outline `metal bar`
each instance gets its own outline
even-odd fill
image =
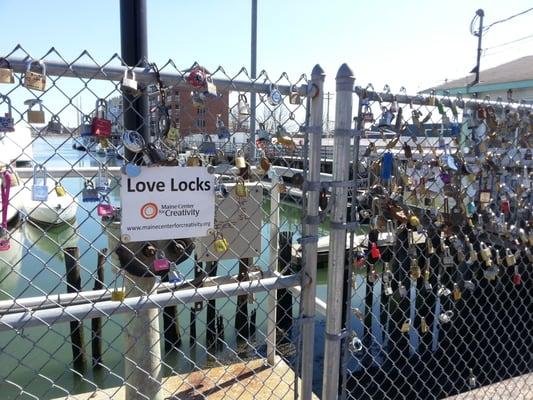
[[[309,279],[309,284],[302,288],[302,318],[307,319],[302,327],[302,383],[301,392],[302,399],[310,400],[312,396],[314,345],[314,320],[316,303],[317,246],[318,236],[318,224],[304,224],[303,229],[304,237],[317,239],[306,241],[302,245],[304,249],[303,271]],[[308,178],[309,182],[317,182],[321,179],[320,166],[320,155],[323,120],[323,91],[325,76],[323,69],[318,64],[312,69],[311,82],[315,91],[312,95],[309,124],[313,133],[309,133],[309,151]],[[306,215],[312,218],[318,216],[319,190],[308,190]]]
[[[277,266],[279,254],[279,241],[280,211],[279,209],[280,205],[279,178],[275,174],[272,179],[272,187],[270,193],[270,230],[269,245],[270,249],[269,260],[269,269],[270,273],[277,274]],[[275,365],[276,341],[276,333],[277,291],[269,291],[267,299],[267,332],[266,336],[267,346],[267,360],[270,365]]]
[[[156,83],[155,72],[147,68],[138,67],[132,69],[125,66],[107,66],[101,67],[94,65],[78,63],[70,65],[61,61],[46,61],[46,68],[47,76],[58,76],[100,80],[117,81],[121,81],[126,70],[131,70],[135,73],[136,79],[139,83],[145,84]],[[252,82],[248,81],[214,78],[213,81],[218,89],[258,93],[269,93],[270,87],[269,83]],[[179,72],[168,72],[160,71],[161,82],[168,86],[170,85],[182,89],[190,89],[190,85],[186,82],[186,75]],[[27,66],[27,58],[9,57],[7,59],[10,63],[14,71],[18,73],[25,73]],[[301,96],[305,96],[307,92],[307,85],[303,84],[295,87]],[[290,85],[278,85],[278,88],[282,94],[287,95],[290,93]]]
[[[268,278],[220,285],[209,287],[195,288],[128,298],[121,302],[108,301],[63,307],[56,307],[51,309],[35,311],[28,311],[0,316],[0,331],[26,328],[34,326],[49,325],[60,322],[80,320],[131,312],[180,304],[185,304],[254,293],[277,289],[299,286],[301,282],[300,274]]]
[[[324,358],[323,385],[322,399],[337,399],[339,387],[340,352],[342,320],[342,299],[344,283],[344,272],[346,241],[346,228],[331,229],[329,249],[328,270],[327,304],[328,312],[326,323]],[[354,80],[353,73],[346,63],[339,68],[336,78],[336,106],[334,147],[333,181],[349,181],[349,158],[351,138],[347,135],[342,135],[339,131],[350,129],[352,120],[353,88]],[[346,223],[348,189],[344,187],[333,187],[332,192],[332,200],[331,219],[332,223],[341,224]]]
[[[327,310],[327,306],[325,302],[321,299],[317,297],[316,296],[314,300],[315,302],[315,310],[319,313],[324,316],[326,316]],[[300,286],[296,286],[288,289],[291,293],[292,293],[297,297],[301,296],[302,291]]]
[[[257,0],[252,0],[251,21],[251,79],[255,81],[257,74]],[[249,156],[251,161],[255,161],[256,155],[256,107],[257,105],[255,93],[251,93],[250,106],[250,152]]]
[[[417,95],[408,95],[388,93],[381,93],[369,91],[364,92],[364,88],[357,86],[353,90],[357,95],[366,97],[370,101],[390,102],[395,100],[399,103],[418,105],[428,105],[428,96],[419,94]],[[491,105],[497,107],[509,106],[513,108],[529,109],[533,109],[533,104],[510,102],[505,102],[481,99],[474,99],[468,98],[464,103],[463,108],[475,107],[479,105]],[[454,100],[449,97],[451,96],[433,96],[446,107],[450,107]]]

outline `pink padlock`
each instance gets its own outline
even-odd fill
[[[97,211],[98,215],[103,217],[106,216],[112,216],[113,214],[113,207],[110,203],[109,199],[106,195],[102,199],[101,203],[97,205]]]
[[[155,255],[154,264],[153,263],[155,272],[166,271],[170,269],[170,264],[169,260],[165,257],[165,253],[161,250],[157,250]]]

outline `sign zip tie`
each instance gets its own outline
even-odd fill
[[[355,231],[360,225],[360,223],[356,221],[352,222],[332,222],[334,221],[330,222],[330,229],[336,230],[340,230]]]
[[[348,330],[344,329],[342,329],[338,334],[334,334],[327,332],[325,332],[325,336],[327,340],[334,341],[341,340],[349,336],[349,334]]]

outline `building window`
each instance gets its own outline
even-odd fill
[[[206,120],[204,119],[197,119],[196,122],[196,127],[199,128],[205,128],[206,126]]]

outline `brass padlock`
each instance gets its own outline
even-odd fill
[[[186,165],[190,167],[197,167],[202,165],[201,159],[198,153],[196,152],[192,154],[187,158]]]
[[[420,267],[416,258],[412,258],[411,260],[410,267],[410,271],[411,279],[415,280],[419,279],[421,275],[421,271]]]
[[[44,91],[46,84],[46,66],[42,60],[32,61],[31,60],[27,63],[27,67],[24,78],[24,86],[30,89]]]
[[[505,249],[506,253],[505,260],[508,267],[514,266],[516,263],[516,258],[512,251],[508,248]]]
[[[248,196],[248,190],[243,179],[244,178],[238,178],[235,187],[235,193],[237,196],[238,197],[244,198]]]
[[[235,166],[240,169],[246,168],[246,161],[244,155],[244,151],[241,149],[239,149],[236,154],[235,157]]]
[[[42,107],[42,103],[40,100],[33,99],[25,101],[25,102],[29,107],[28,106],[27,114],[28,122],[31,124],[44,124],[45,122],[45,114]],[[32,107],[38,104],[39,106],[39,110],[33,110]]]
[[[406,319],[401,326],[401,332],[404,333],[408,333],[410,329],[411,320],[410,319]]]
[[[10,83],[10,84],[14,83],[14,79],[13,70],[8,60],[4,58],[0,58],[0,83]]]
[[[268,172],[268,171],[270,168],[271,164],[269,159],[267,158],[265,153],[263,151],[260,161],[260,166],[263,171]]]
[[[215,235],[214,246],[214,250],[219,253],[223,253],[227,251],[229,246],[227,241],[222,235],[219,231]]]
[[[491,257],[492,257],[492,253],[490,249],[485,243],[481,242],[480,245],[480,254],[482,258],[485,263],[492,262]]]
[[[420,330],[423,335],[429,331],[429,327],[426,321],[425,317],[421,317],[420,324]]]
[[[66,195],[66,191],[63,186],[59,183],[56,183],[55,186],[55,190],[56,194],[58,197],[62,197]]]
[[[124,272],[121,270],[119,270],[118,274],[115,280],[114,287],[114,288],[111,294],[111,301],[116,301],[123,302],[126,296],[125,297],[124,284],[125,279],[124,276]],[[121,288],[117,288],[117,283],[119,279],[119,276],[122,276],[122,284]]]
[[[461,299],[462,298],[462,294],[460,289],[457,283],[454,283],[453,287],[453,291],[452,292],[454,300],[457,301]]]

